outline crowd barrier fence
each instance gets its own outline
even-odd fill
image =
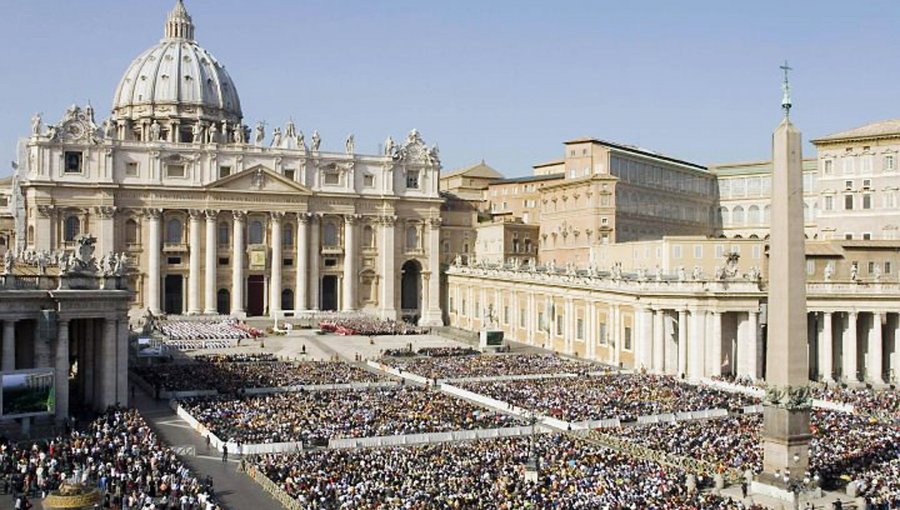
[[[456,383],[479,382],[504,381],[529,380],[564,378],[577,378],[577,374],[565,373],[557,373],[555,374],[539,374],[517,375],[486,376],[453,378],[446,378],[438,379],[439,382],[448,382]]]
[[[369,360],[366,364],[370,367],[388,374],[398,377],[423,385],[431,385],[433,381],[410,372],[400,370],[381,363]]]
[[[381,447],[387,446],[410,445],[424,444],[494,438],[524,436],[540,431],[547,431],[542,426],[533,427],[525,426],[489,429],[460,430],[456,431],[388,436],[382,436],[359,438],[347,438],[331,439],[327,447],[333,449],[342,448]]]
[[[258,395],[280,393],[285,393],[307,391],[311,392],[316,391],[343,390],[362,390],[367,389],[393,387],[400,384],[395,381],[386,381],[382,382],[351,383],[333,384],[301,385],[292,386],[263,388],[249,388],[243,390],[244,394],[249,395]]]
[[[745,386],[731,383],[724,381],[705,378],[700,378],[700,383],[720,390],[735,393],[740,393],[756,397],[761,399],[765,397],[765,391],[761,388]],[[812,404],[814,408],[824,409],[852,414],[855,413],[855,407],[850,404],[818,399],[813,399]]]
[[[302,450],[302,443],[298,442],[244,444],[238,447],[237,443],[229,441],[224,441],[213,433],[204,425],[195,418],[174,399],[170,405],[177,415],[193,429],[204,437],[209,437],[211,447],[215,448],[219,452],[223,451],[223,446],[227,447],[229,452],[245,455],[249,455],[271,453],[286,453],[300,451]]]
[[[258,470],[256,466],[250,465],[246,471],[249,478],[259,485],[262,489],[287,510],[305,510],[299,501],[287,494],[282,488],[272,481],[263,473]]]

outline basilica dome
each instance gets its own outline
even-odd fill
[[[119,84],[114,97],[113,116],[116,121],[137,123],[158,121],[167,125],[177,124],[182,127],[198,122],[235,124],[240,123],[242,116],[239,97],[233,82],[222,64],[194,40],[194,26],[182,0],[178,0],[177,4],[168,15],[165,27],[165,36],[159,43],[145,51],[132,62]]]

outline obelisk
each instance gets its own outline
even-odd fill
[[[808,381],[806,283],[801,148],[801,134],[789,120],[791,101],[787,72],[790,68],[784,63],[784,95],[782,103],[784,118],[773,134],[773,161],[770,244],[768,270],[768,313],[766,368],[767,393],[764,400],[763,469],[759,482],[786,490],[804,477],[809,465],[810,419],[810,400]]]

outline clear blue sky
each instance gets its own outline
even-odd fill
[[[290,116],[305,133],[320,129],[324,148],[340,150],[346,134],[355,132],[358,151],[373,152],[389,133],[398,139],[415,126],[429,143],[439,142],[445,170],[484,160],[509,176],[528,174],[533,164],[562,157],[561,141],[585,135],[634,144],[703,164],[768,158],[770,133],[780,119],[780,63],[787,57],[793,66],[794,120],[807,139],[877,120],[900,117],[900,2],[776,1],[576,1],[556,2],[521,0],[385,1],[363,0],[186,0],[200,43],[224,63],[238,86],[246,123],[283,124]],[[2,0],[0,107],[0,175],[8,174],[17,138],[28,133],[31,114],[43,111],[45,121],[56,122],[70,103],[92,101],[101,119],[108,112],[117,82],[133,58],[161,38],[165,16],[175,0]]]

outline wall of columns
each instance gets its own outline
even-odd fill
[[[473,331],[488,327],[498,327],[512,340],[616,366],[693,379],[726,376],[765,379],[765,295],[760,291],[755,298],[742,292],[734,296],[723,295],[716,299],[687,292],[681,295],[654,295],[626,288],[621,283],[608,290],[588,289],[580,285],[563,286],[561,281],[545,282],[519,281],[504,274],[492,279],[487,272],[471,271],[465,274],[450,270],[448,291],[450,325]],[[889,310],[887,305],[873,310],[817,311],[815,299],[809,306],[811,379],[880,386],[897,380],[900,355],[897,347],[900,336],[900,313]]]

